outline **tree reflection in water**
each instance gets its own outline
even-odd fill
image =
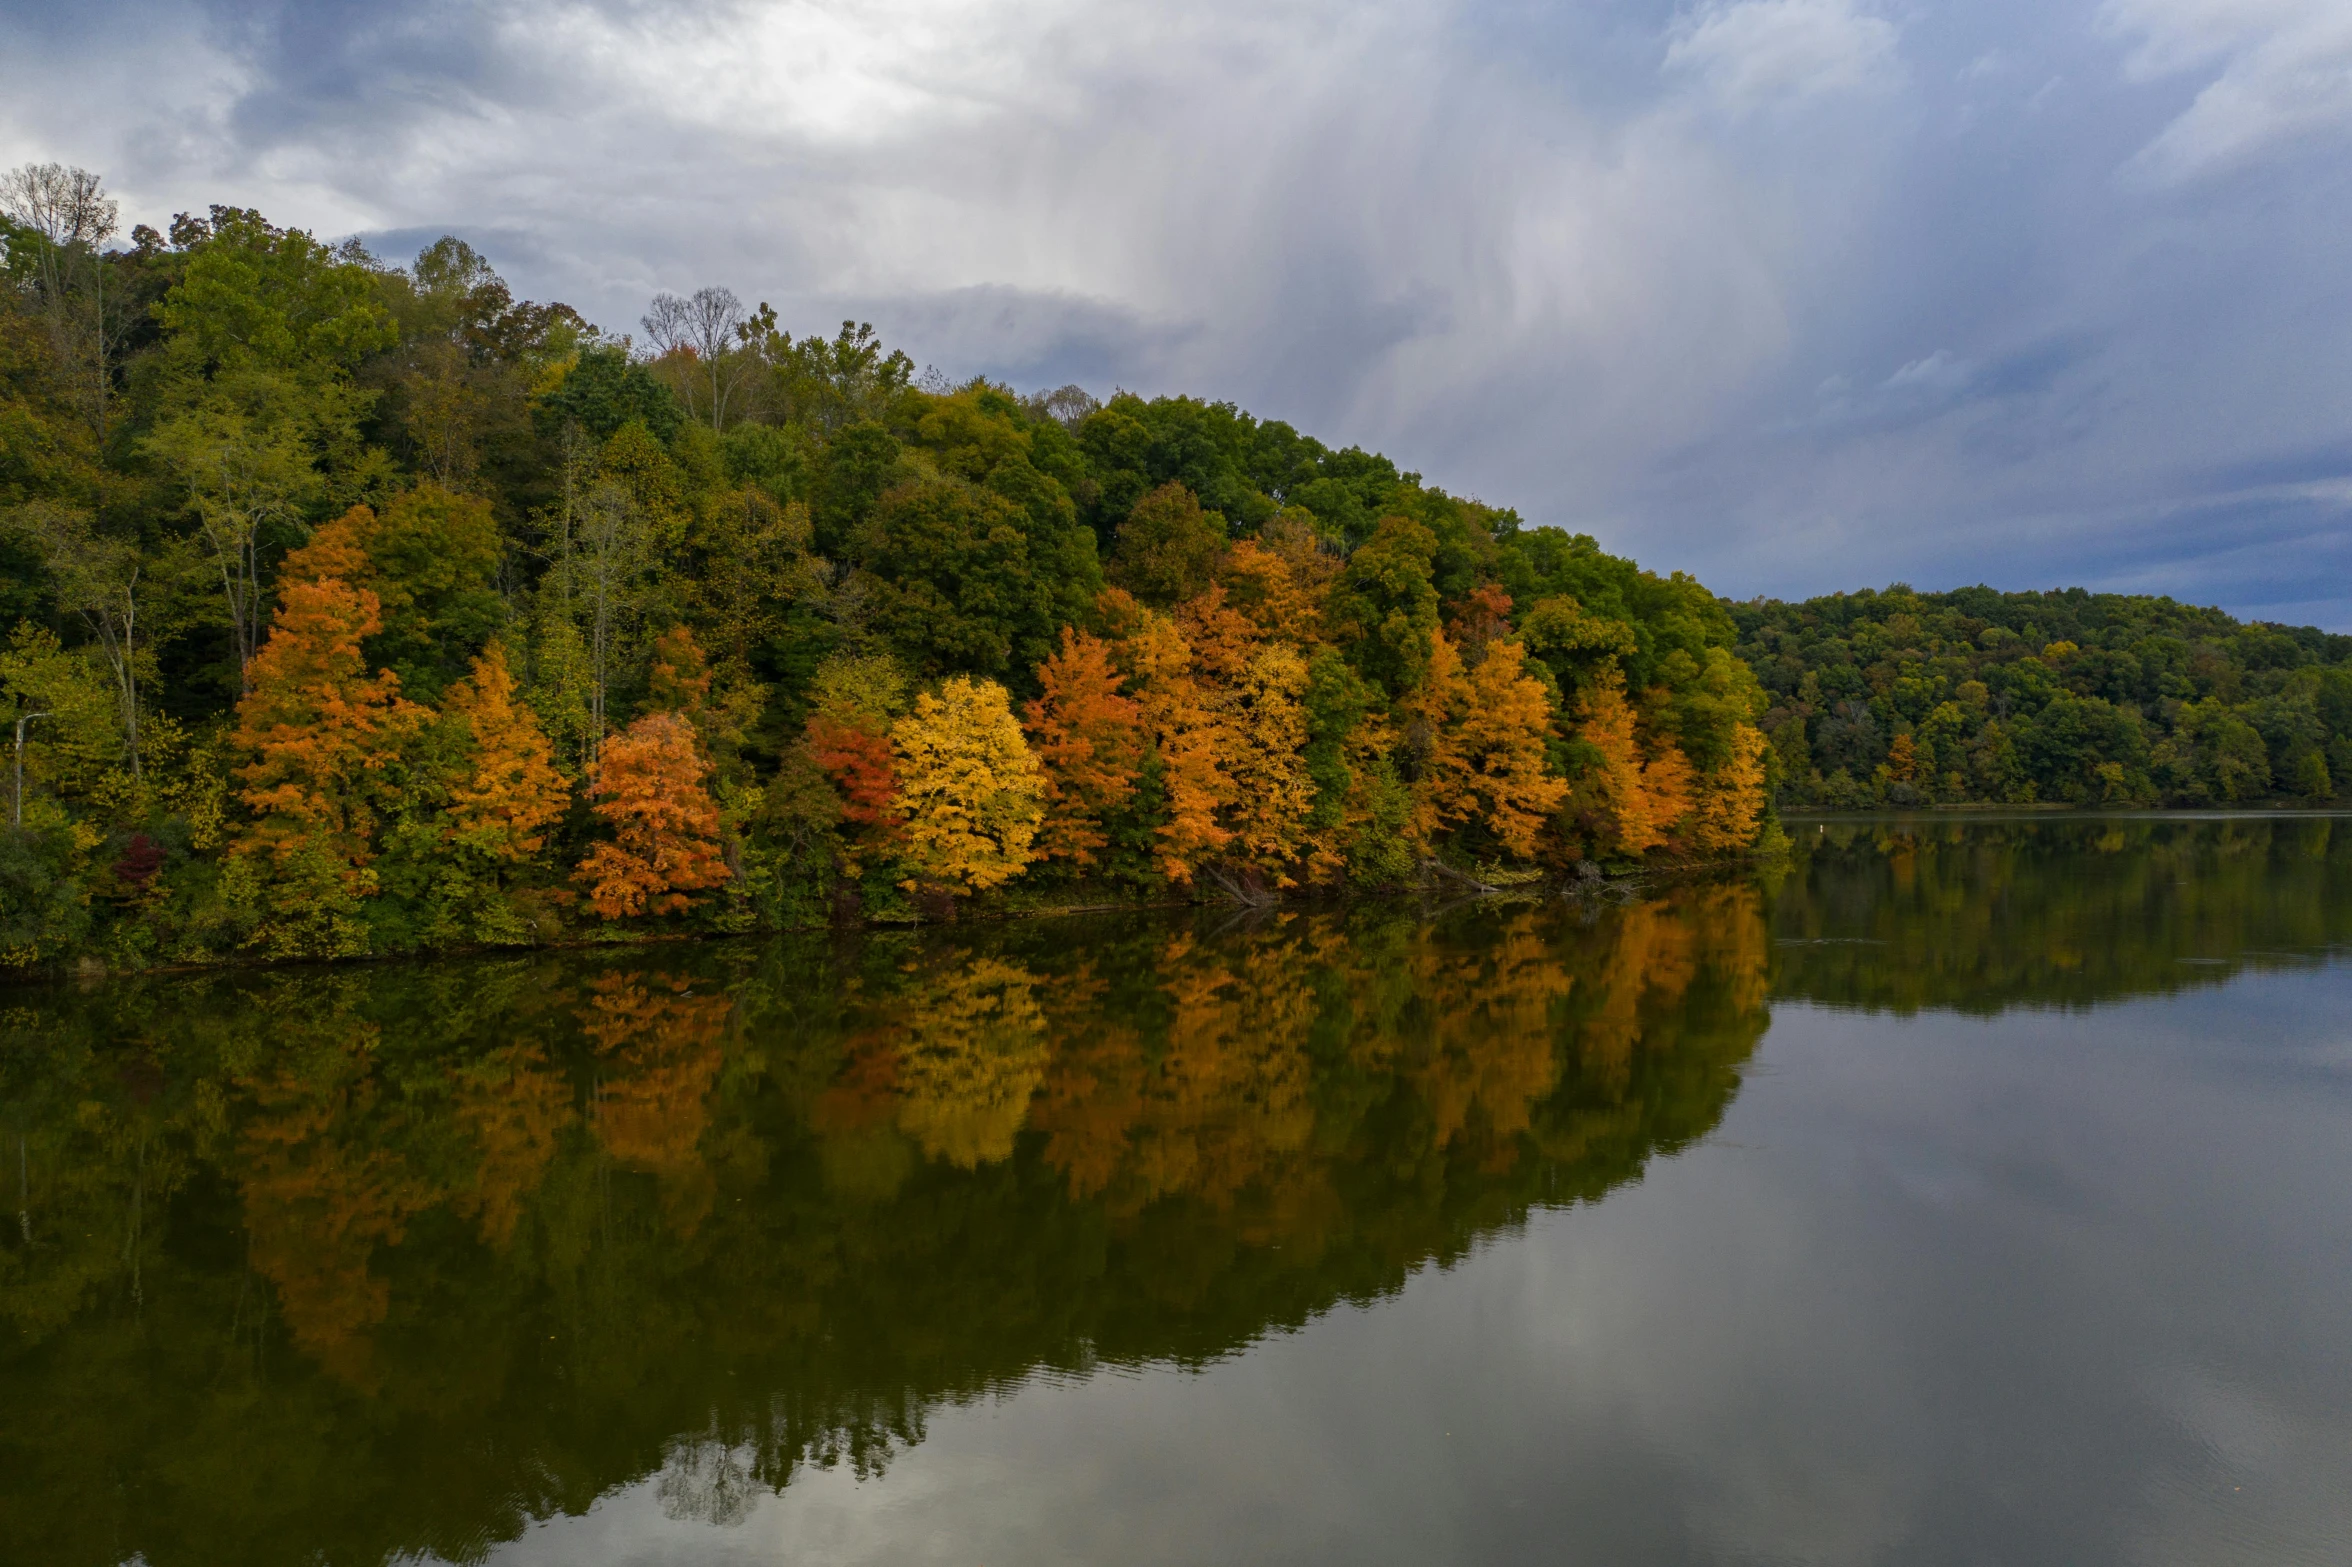
[[[1695,885],[1621,910],[1485,903],[1427,919],[1398,908],[1202,919],[1153,917],[403,968],[232,973],[12,996],[1,1019],[7,1177],[23,1176],[0,1260],[10,1418],[0,1439],[0,1505],[12,1557],[56,1563],[470,1560],[541,1518],[647,1479],[670,1516],[727,1524],[811,1462],[873,1471],[923,1435],[925,1412],[1045,1371],[1214,1359],[1346,1301],[1373,1300],[1547,1205],[1597,1198],[1719,1123],[1778,995],[1884,1008],[2077,1004],[2206,981],[2217,970],[2182,958],[2323,949],[2352,929],[2346,837],[2324,821],[1850,824],[1801,834],[1796,863],[1761,883]]]
[[[1935,1008],[1990,1015],[2018,1006],[2073,1007],[2222,983],[2242,969],[2304,964],[2352,936],[2352,819],[2284,814],[2228,818],[2174,816],[1848,819],[1791,824],[1797,855],[1774,898],[1776,995],[1902,1014]]]

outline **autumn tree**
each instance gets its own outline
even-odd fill
[[[1612,675],[1600,680],[1587,692],[1578,732],[1588,753],[1588,765],[1577,791],[1604,839],[1622,854],[1639,855],[1665,843],[1674,827],[1690,809],[1691,768],[1681,750],[1669,739],[1656,739],[1645,757],[1636,712],[1626,700],[1621,681]]]
[[[530,709],[518,702],[503,647],[495,641],[474,659],[471,673],[451,687],[445,708],[465,725],[471,748],[465,777],[450,787],[448,810],[452,835],[497,862],[511,864],[527,860],[544,846],[546,828],[563,816],[569,789],[552,764],[552,746]]]
[[[1532,856],[1541,825],[1567,794],[1568,783],[1546,771],[1546,753],[1553,717],[1543,685],[1523,672],[1524,648],[1512,641],[1491,641],[1477,667],[1466,670],[1452,640],[1441,631],[1433,634],[1426,678],[1402,705],[1426,733],[1424,756],[1413,789],[1412,834],[1426,845],[1448,826],[1479,822],[1509,854]]]
[[[1237,669],[1211,692],[1210,701],[1219,722],[1223,771],[1232,783],[1233,798],[1225,818],[1234,847],[1272,875],[1279,886],[1292,884],[1291,867],[1304,850],[1316,797],[1316,784],[1308,769],[1309,715],[1303,699],[1309,684],[1308,662],[1293,643],[1268,640],[1249,649]]]
[[[1294,507],[1267,521],[1257,538],[1237,541],[1223,560],[1219,576],[1231,603],[1267,635],[1287,638],[1304,646],[1321,638],[1321,605],[1332,581],[1342,568],[1341,556],[1315,531],[1312,515]]]
[[[594,770],[590,792],[593,811],[613,828],[613,840],[596,844],[574,872],[600,916],[608,920],[641,915],[683,913],[692,906],[691,893],[722,884],[729,877],[718,844],[719,812],[704,783],[710,769],[699,752],[692,726],[677,713],[659,712],[642,717],[604,746]]]
[[[1041,695],[1028,702],[1025,713],[1027,731],[1042,772],[1045,809],[1037,843],[1041,856],[1068,859],[1083,869],[1096,866],[1109,843],[1104,818],[1132,800],[1146,751],[1141,705],[1121,692],[1122,678],[1112,664],[1110,647],[1098,637],[1063,627],[1061,649],[1038,668]]]
[[[819,669],[814,685],[816,706],[803,727],[810,758],[832,784],[840,801],[834,821],[849,832],[843,857],[853,876],[869,861],[893,850],[900,840],[904,818],[897,808],[899,784],[889,727],[906,708],[908,681],[904,668],[888,654],[831,658]]]
[[[1755,843],[1764,804],[1768,740],[1753,724],[1738,724],[1733,731],[1730,756],[1716,768],[1697,776],[1692,785],[1693,799],[1687,831],[1688,842],[1696,849],[1718,853],[1744,850]]]
[[[1909,783],[1917,779],[1919,772],[1918,746],[1912,734],[1903,733],[1895,736],[1890,746],[1885,766],[1889,779],[1896,782]]]
[[[1035,857],[1033,846],[1042,812],[1045,781],[1014,717],[1004,687],[959,676],[949,679],[936,694],[919,694],[912,711],[892,726],[891,737],[900,786],[895,807],[904,818],[908,859],[916,874],[902,883],[911,889],[928,884],[966,893],[993,888],[1019,874]]]
[[[1166,793],[1164,819],[1155,826],[1162,874],[1177,883],[1190,883],[1196,868],[1224,847],[1233,836],[1218,818],[1235,797],[1235,784],[1225,768],[1221,728],[1193,668],[1193,650],[1173,618],[1142,607],[1122,589],[1104,593],[1098,615],[1121,633],[1113,654],[1130,689],[1136,692]]]
[[[235,744],[249,759],[240,771],[243,800],[256,817],[244,844],[282,862],[300,843],[317,842],[351,870],[367,864],[381,815],[402,793],[398,765],[402,744],[420,727],[425,712],[401,696],[399,677],[387,670],[368,676],[361,644],[381,627],[376,596],[349,584],[370,570],[356,536],[369,518],[365,508],[355,508],[287,557],[281,575],[280,602],[267,640],[248,668],[250,691],[239,703]]]

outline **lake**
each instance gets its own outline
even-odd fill
[[[63,1564],[349,1563],[2153,1563],[2352,1562],[2352,818],[2043,816],[1794,822],[1786,867],[1620,899],[1161,913],[405,965],[238,971],[0,992],[0,1561]]]

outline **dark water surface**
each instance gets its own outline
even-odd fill
[[[1257,917],[1137,917],[498,961],[228,974],[0,996],[0,1561],[33,1563],[1244,1562],[2346,1563],[2352,1556],[2352,820],[2067,818],[1803,824],[1786,873],[1594,912],[1555,902]]]

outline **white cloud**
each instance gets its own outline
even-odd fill
[[[1896,391],[1921,391],[1947,393],[1966,386],[1975,375],[1976,366],[1952,356],[1948,350],[1939,349],[1924,358],[1904,364],[1885,381],[1885,389]]]
[[[1730,4],[1717,3],[1685,17],[1673,28],[1665,62],[1668,70],[1694,76],[1721,107],[1736,114],[1827,96],[1884,92],[1902,79],[1894,25],[1862,11],[1850,0],[1740,0]]]
[[[2352,5],[2342,0],[2106,0],[2101,15],[2106,28],[2135,42],[2126,62],[2127,75],[2140,82],[2220,68],[2188,108],[2134,159],[2136,173],[2160,182],[2181,181],[2236,166],[2311,135],[2352,133]]]

